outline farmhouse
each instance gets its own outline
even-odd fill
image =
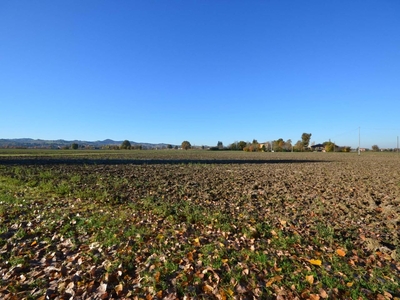
[[[313,151],[323,151],[325,150],[325,146],[322,144],[315,144],[317,145],[313,145],[310,147],[312,150]]]

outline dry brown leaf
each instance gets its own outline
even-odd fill
[[[236,289],[237,293],[242,294],[246,293],[246,291],[247,291],[245,287],[240,284],[239,283],[236,287]]]
[[[190,263],[191,262],[193,261],[193,252],[188,252],[187,255],[186,255]]]
[[[319,291],[319,293],[320,297],[324,299],[328,298],[328,295],[325,290],[321,288]]]
[[[159,284],[160,278],[160,272],[159,271],[155,273],[154,278],[157,284],[158,282]]]
[[[388,299],[392,299],[393,297],[393,295],[391,293],[384,291],[384,296]]]

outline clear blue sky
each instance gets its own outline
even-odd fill
[[[400,134],[400,1],[356,1],[294,1],[199,1],[99,1],[0,1],[0,138],[22,138],[100,140],[107,138],[140,142],[180,144],[185,139],[196,145],[216,145],[219,140],[226,145],[239,140],[262,142],[282,138],[297,142],[303,132],[312,133],[311,141],[319,143],[330,139],[340,145],[358,146],[358,128],[361,127],[361,146],[396,147],[396,139]]]

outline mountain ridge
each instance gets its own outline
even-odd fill
[[[117,146],[121,145],[123,141],[109,139],[93,141],[77,140],[66,140],[62,139],[52,140],[39,139],[27,138],[16,138],[12,139],[0,139],[0,148],[53,148],[55,149],[64,147],[69,146],[74,143],[78,144],[81,147],[88,147],[99,148],[107,146]],[[159,148],[163,148],[169,145],[175,146],[175,145],[163,143],[153,143],[139,142],[129,141],[134,146],[138,146],[140,145],[144,148],[152,149]]]

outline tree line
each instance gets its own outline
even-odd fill
[[[231,144],[226,147],[227,150],[236,150],[250,152],[294,152],[307,151],[309,146],[312,133],[303,133],[300,140],[293,144],[291,139],[285,140],[281,138],[263,143],[259,143],[255,138],[252,142],[239,141],[238,143],[237,141]]]

